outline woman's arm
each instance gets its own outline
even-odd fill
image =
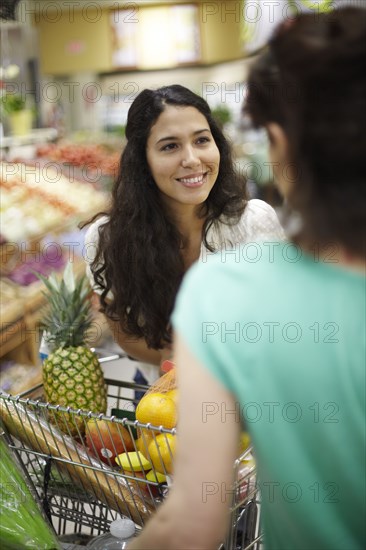
[[[149,349],[144,338],[137,338],[125,333],[122,329],[119,322],[110,319],[104,315],[104,318],[109,328],[116,343],[130,356],[139,361],[148,363],[154,365],[160,366],[163,361],[171,357],[171,350],[167,347],[160,350]],[[98,292],[94,292],[92,298],[93,308],[99,311],[100,305],[100,295]]]
[[[192,354],[178,335],[174,356],[177,367],[179,390],[179,416],[177,441],[178,451],[175,461],[173,487],[167,499],[148,523],[138,538],[128,546],[128,550],[159,550],[191,548],[198,549],[216,549],[224,538],[229,519],[228,510],[232,497],[231,487],[234,461],[237,454],[240,428],[239,409],[233,397]]]

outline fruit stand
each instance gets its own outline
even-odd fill
[[[75,272],[80,273],[85,271],[82,245],[83,235],[76,227],[80,221],[85,220],[106,207],[107,201],[107,193],[94,187],[88,182],[68,178],[54,160],[45,164],[40,160],[32,164],[0,162],[0,187],[2,199],[1,206],[0,241],[1,269],[0,288],[1,316],[2,322],[0,334],[1,386],[13,393],[19,393],[40,381],[38,350],[40,345],[39,326],[41,310],[46,301],[41,291],[42,285],[34,274],[35,270],[45,275],[62,268],[67,260],[73,261]]]

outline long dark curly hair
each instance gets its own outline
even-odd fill
[[[207,241],[208,230],[219,218],[226,223],[233,224],[239,220],[245,208],[247,200],[245,181],[235,171],[230,145],[213,117],[206,101],[183,86],[171,85],[155,90],[145,89],[136,98],[129,109],[126,130],[127,143],[122,153],[119,171],[112,194],[112,204],[107,221],[99,227],[99,243],[95,260],[91,267],[96,281],[103,289],[101,296],[101,309],[109,318],[119,321],[122,330],[133,337],[144,338],[149,348],[158,349],[171,342],[170,316],[185,269],[180,249],[184,246],[183,238],[163,204],[159,190],[152,177],[146,157],[146,146],[151,128],[167,105],[174,105],[194,107],[205,116],[220,154],[220,163],[217,179],[207,199],[200,209],[199,215],[204,221],[202,238],[206,247],[212,251],[212,247]],[[110,300],[106,300],[109,290],[114,297]]]
[[[293,240],[308,247],[340,243],[347,250],[359,257],[364,257],[366,246],[366,229],[365,225],[366,197],[364,190],[366,169],[366,139],[365,124],[366,102],[366,9],[349,7],[324,14],[303,14],[279,27],[269,45],[268,50],[252,67],[248,82],[248,96],[246,109],[256,126],[264,126],[271,122],[276,122],[283,127],[289,140],[290,156],[295,173],[293,185],[287,198],[291,208],[299,213],[302,221],[302,228]]]

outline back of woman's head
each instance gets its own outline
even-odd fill
[[[247,110],[256,126],[264,126],[271,122],[276,122],[282,126],[289,140],[290,160],[293,165],[294,180],[288,198],[290,205],[300,213],[303,223],[301,238],[308,242],[338,242],[357,255],[363,255],[365,248],[365,201],[364,184],[366,169],[366,138],[365,129],[366,97],[366,9],[344,8],[325,14],[301,14],[294,20],[281,25],[270,42],[269,49],[253,66],[249,80]]]

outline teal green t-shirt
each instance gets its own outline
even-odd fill
[[[256,457],[261,495],[266,550],[352,550],[366,547],[364,519],[365,515],[365,343],[365,300],[366,278],[360,274],[349,271],[336,264],[307,255],[290,243],[252,243],[230,251],[218,252],[210,261],[210,265],[197,265],[186,276],[177,300],[173,323],[193,353],[234,395],[240,407],[243,421],[251,435]]]

